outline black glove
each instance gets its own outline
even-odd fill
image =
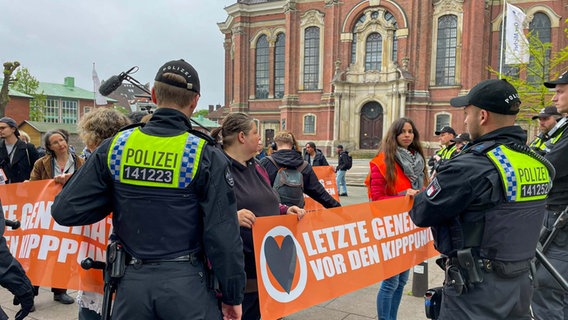
[[[17,297],[21,305],[21,309],[18,312],[15,317],[15,320],[21,320],[25,318],[30,312],[34,305],[34,295],[33,291],[29,291],[31,292],[28,292],[23,295]]]

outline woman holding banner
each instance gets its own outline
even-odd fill
[[[224,118],[222,126],[213,130],[212,135],[215,140],[222,138],[222,147],[231,162],[231,173],[234,184],[234,191],[236,198],[238,219],[245,257],[245,269],[247,277],[244,300],[242,304],[243,320],[260,320],[260,310],[252,233],[251,229],[257,216],[267,216],[283,214],[297,214],[300,220],[306,211],[296,206],[288,207],[279,203],[279,196],[271,187],[266,171],[255,161],[256,150],[259,138],[255,121],[249,116],[243,113],[231,113]]]
[[[69,151],[68,140],[68,136],[59,130],[53,130],[47,132],[44,137],[44,143],[47,154],[36,161],[30,176],[31,181],[37,180],[54,179],[56,182],[64,184],[75,171],[84,164],[84,160],[73,153]],[[54,300],[64,304],[72,304],[75,300],[67,294],[66,289],[52,288],[54,295]],[[37,296],[39,286],[34,287]]]
[[[369,199],[373,201],[408,195],[413,197],[428,184],[428,176],[419,134],[412,120],[408,118],[400,118],[391,125],[382,143],[377,156],[370,161],[370,172],[365,182],[368,188]],[[396,320],[399,305],[401,301],[403,290],[409,276],[409,269],[383,281],[377,296],[377,309],[379,320]]]

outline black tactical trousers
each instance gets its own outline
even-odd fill
[[[119,320],[135,319],[140,320],[159,320],[180,319],[193,320],[200,319],[215,320],[222,319],[221,312],[214,292],[208,288],[205,270],[202,262],[193,263],[187,262],[163,262],[138,265],[127,265],[124,277],[120,279],[113,308],[112,320]]]
[[[530,320],[529,308],[532,291],[532,286],[529,277],[528,270],[525,274],[512,278],[503,278],[492,272],[483,272],[483,282],[476,285],[472,288],[458,296],[453,296],[446,293],[449,290],[444,289],[439,320],[464,320],[485,319]]]

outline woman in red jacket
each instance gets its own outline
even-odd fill
[[[427,168],[425,164],[423,150],[421,146],[419,134],[413,122],[408,118],[400,118],[394,122],[389,129],[385,138],[382,143],[378,154],[370,163],[370,173],[365,182],[368,188],[369,199],[373,201],[406,195],[414,196],[428,184]],[[408,280],[409,269],[383,281],[377,296],[377,308],[379,320],[395,320],[401,299],[404,286]]]

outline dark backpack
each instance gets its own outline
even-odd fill
[[[352,167],[352,155],[351,157],[348,153],[346,157],[345,158],[345,160],[346,160],[344,168],[347,170],[351,169]]]
[[[309,164],[305,161],[297,168],[292,168],[280,167],[270,155],[266,157],[279,169],[273,183],[273,188],[278,192],[280,199],[280,203],[289,206],[295,205],[301,208],[303,208],[305,204],[304,197],[304,188],[302,171]]]

